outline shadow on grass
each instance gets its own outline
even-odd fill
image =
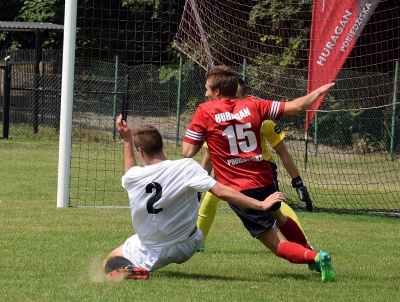
[[[190,279],[202,281],[213,281],[217,280],[222,281],[232,281],[259,282],[263,282],[272,279],[270,278],[279,279],[290,279],[302,281],[314,281],[316,278],[320,280],[320,274],[316,273],[314,274],[306,272],[302,273],[266,273],[259,277],[253,276],[245,276],[247,277],[239,276],[226,276],[215,274],[188,273],[183,272],[169,271],[153,271],[151,277],[160,278]]]

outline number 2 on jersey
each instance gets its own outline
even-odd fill
[[[239,153],[239,149],[244,152],[250,152],[256,149],[257,145],[257,141],[256,136],[254,132],[250,130],[245,130],[251,128],[251,123],[247,123],[245,124],[237,124],[228,126],[222,133],[223,136],[227,136],[229,142],[231,155],[235,155]]]
[[[146,187],[146,193],[152,193],[154,188],[156,190],[156,194],[150,198],[148,202],[147,203],[147,210],[149,214],[156,214],[162,211],[164,209],[162,208],[157,209],[153,207],[156,202],[161,198],[162,194],[162,187],[159,183],[155,182],[151,182],[153,183],[149,183]]]

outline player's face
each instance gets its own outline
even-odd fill
[[[205,95],[208,99],[209,100],[214,100],[219,99],[218,94],[219,96],[219,89],[216,89],[212,90],[210,86],[209,80],[207,80],[205,85],[206,91]]]

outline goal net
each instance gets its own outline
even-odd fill
[[[286,133],[286,144],[297,165],[317,208],[345,212],[399,213],[400,203],[399,177],[400,173],[400,140],[398,85],[399,35],[393,34],[399,31],[399,13],[400,3],[395,1],[278,1],[272,0],[256,1],[234,0],[227,1],[189,0],[186,4],[175,43],[189,58],[205,68],[221,64],[232,66],[251,88],[251,94],[264,99],[287,101],[306,94],[310,87],[318,87],[331,81],[337,83],[319,107],[298,117],[281,119],[278,123]],[[291,180],[283,165],[278,164],[280,186],[294,206],[301,206],[291,185]]]
[[[78,6],[71,172],[70,206],[118,207],[127,205],[127,195],[120,185],[123,168],[123,147],[115,126],[115,118],[122,112],[128,113],[127,122],[132,128],[149,123],[160,129],[165,141],[165,151],[170,159],[181,158],[181,144],[185,130],[197,105],[204,100],[205,69],[213,65],[224,64],[233,68],[251,88],[251,93],[259,98],[287,101],[306,94],[309,83],[309,62],[313,7],[313,1],[251,1],[159,0],[158,1],[86,1]],[[315,211],[324,211],[395,214],[399,213],[400,203],[400,144],[397,65],[399,58],[399,37],[394,33],[399,31],[399,3],[381,0],[374,10],[335,78],[336,86],[324,99],[307,127],[306,141],[306,115],[283,119],[277,123],[286,133],[286,145],[297,165],[313,200]],[[290,177],[278,161],[280,186],[294,209],[305,209],[290,184]],[[200,161],[202,153],[196,159]]]
[[[115,126],[115,121],[120,113],[127,114],[127,122],[132,129],[141,125],[150,124],[158,128],[163,136],[165,152],[169,159],[181,158],[181,142],[188,122],[197,104],[204,99],[203,93],[204,73],[201,67],[197,67],[183,61],[173,44],[173,37],[177,31],[185,1],[174,1],[159,0],[151,1],[80,1],[77,12],[77,26],[73,121],[72,130],[72,149],[70,175],[70,207],[123,207],[128,206],[127,194],[120,184],[123,173],[123,145]]]

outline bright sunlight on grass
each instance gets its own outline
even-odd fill
[[[333,264],[339,278],[337,283],[323,284],[318,273],[308,271],[306,265],[295,265],[275,256],[256,240],[251,238],[232,211],[227,209],[219,210],[207,240],[205,252],[197,254],[189,261],[181,265],[171,265],[153,273],[148,281],[134,280],[119,282],[108,282],[100,268],[102,261],[113,248],[122,243],[133,231],[130,219],[129,209],[60,209],[56,208],[58,151],[58,142],[0,140],[1,187],[0,192],[1,255],[2,267],[0,271],[2,301],[203,301],[397,301],[400,290],[400,227],[398,218],[391,218],[299,212],[298,215],[314,248],[325,250],[332,254]]]

